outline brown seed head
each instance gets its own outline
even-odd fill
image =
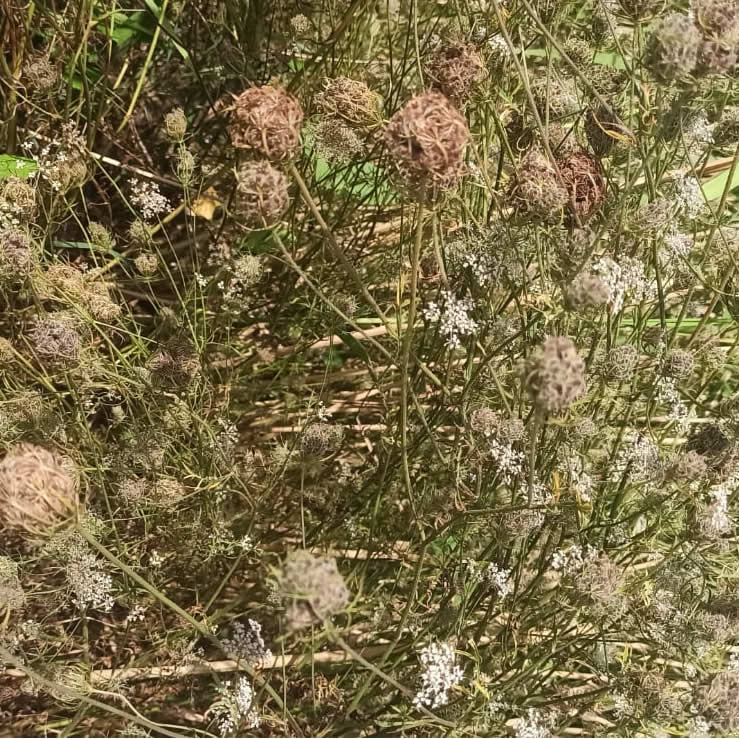
[[[698,60],[698,53],[701,42],[701,34],[687,16],[679,13],[673,13],[662,19],[653,32],[648,42],[647,53],[647,63],[654,75],[665,82],[686,77],[692,73]]]
[[[568,309],[574,311],[582,311],[592,308],[598,308],[606,305],[610,296],[610,292],[606,284],[596,275],[589,273],[584,273],[579,275],[565,291],[565,304]]]
[[[286,160],[291,158],[298,152],[300,128],[303,120],[303,112],[298,100],[279,87],[267,86],[249,88],[236,98],[230,128],[231,141],[234,147],[254,151],[272,161]]]
[[[10,208],[11,214],[15,216],[25,223],[29,222],[34,216],[36,209],[36,191],[34,187],[26,181],[18,177],[10,176],[5,181],[5,183],[0,192],[0,200],[5,201],[4,207]]]
[[[578,353],[572,340],[567,337],[555,336],[549,338],[537,348],[531,358],[524,364],[523,379],[526,389],[539,411],[545,413],[555,413],[566,409],[586,391],[585,370],[585,363]]]
[[[200,369],[200,361],[193,344],[190,340],[184,337],[176,336],[171,339],[158,351],[152,356],[149,362],[149,368],[153,381],[159,385],[179,388],[187,386],[195,377]]]
[[[79,503],[79,472],[70,460],[42,447],[26,443],[19,443],[11,448],[0,463],[0,523],[10,531],[23,532],[33,535],[43,533],[56,526],[67,521],[75,512]]]
[[[35,264],[35,254],[29,238],[23,233],[19,231],[6,231],[0,235],[0,281],[7,283],[20,283],[30,275]]]
[[[30,334],[30,339],[37,357],[47,367],[57,369],[71,368],[79,363],[83,345],[82,338],[78,330],[74,318],[66,314],[59,313],[50,315],[39,320]]]
[[[318,422],[308,425],[304,430],[301,439],[301,447],[304,454],[308,456],[320,457],[333,452],[337,450],[343,439],[343,428],[338,425]]]
[[[385,144],[398,170],[408,186],[414,189],[423,183],[444,190],[454,187],[464,173],[464,154],[469,138],[469,131],[465,120],[444,95],[436,92],[427,92],[413,98],[390,119],[384,131]]]
[[[468,98],[473,87],[485,77],[485,68],[481,57],[473,44],[460,41],[452,41],[441,45],[436,51],[425,69],[425,74],[431,81],[432,86],[444,94],[456,105],[461,106]]]
[[[259,228],[264,228],[275,223],[285,211],[289,205],[288,184],[287,177],[266,161],[246,162],[239,170],[237,174],[237,205],[249,225]]]
[[[595,213],[605,198],[605,191],[606,185],[599,162],[596,158],[584,151],[577,151],[557,160],[562,179],[568,192],[568,202],[570,213],[576,216],[581,221],[585,221]]]
[[[691,4],[695,25],[702,33],[716,37],[725,36],[735,30],[739,17],[739,11],[735,0],[694,0]]]
[[[567,192],[560,182],[555,168],[544,154],[538,150],[532,149],[523,158],[518,168],[511,191],[511,195],[514,206],[519,213],[527,214],[546,222],[558,221],[561,217],[563,208],[567,205],[568,197]]]
[[[167,135],[172,141],[180,143],[183,141],[187,128],[187,121],[182,107],[177,107],[166,114],[164,122],[165,126],[165,131]]]
[[[378,125],[381,121],[381,116],[379,110],[379,96],[364,83],[343,76],[324,80],[324,90],[316,95],[315,101],[319,110],[325,114],[338,117],[342,119],[351,126],[360,127],[370,127]]]

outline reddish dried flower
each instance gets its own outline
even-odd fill
[[[467,99],[474,85],[478,83],[484,78],[485,68],[482,59],[473,44],[466,43],[461,41],[452,41],[440,46],[426,67],[425,73],[429,78],[433,86],[439,90],[457,105],[462,105]]]
[[[413,189],[423,183],[443,190],[453,188],[458,182],[464,173],[464,154],[469,138],[469,132],[465,119],[446,97],[436,92],[427,92],[413,98],[391,118],[384,131],[384,140],[396,166],[408,185]]]
[[[303,112],[298,100],[282,89],[268,85],[249,88],[236,98],[230,128],[231,141],[234,147],[255,151],[272,161],[285,160],[293,157],[299,149],[299,139],[300,129],[303,119]]]
[[[605,197],[605,191],[606,185],[599,162],[596,158],[584,151],[576,151],[559,160],[558,164],[562,179],[568,192],[569,200],[569,208],[572,214],[583,221],[591,217],[601,205]]]
[[[522,379],[527,390],[538,410],[543,413],[555,413],[566,409],[586,391],[585,364],[571,339],[567,337],[554,336],[549,338],[538,347],[523,367]]]
[[[238,194],[237,205],[248,224],[260,228],[264,228],[276,222],[285,211],[289,203],[287,177],[267,162],[258,161],[245,163],[237,172],[237,190]]]

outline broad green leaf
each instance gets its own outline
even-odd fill
[[[604,66],[612,67],[618,69],[625,69],[626,65],[623,58],[620,54],[613,52],[602,52],[595,55],[594,59],[594,63]]]
[[[26,178],[38,170],[38,165],[31,159],[16,156],[8,154],[0,154],[0,179],[4,179],[13,176],[22,178]]]
[[[721,172],[702,184],[702,190],[707,201],[711,201],[721,197],[729,179],[730,169]],[[739,169],[738,167],[729,186],[730,190],[739,185]]]

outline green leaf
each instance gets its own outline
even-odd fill
[[[350,333],[336,330],[336,333],[346,345],[350,351],[350,354],[365,361],[365,362],[369,363],[369,356],[364,346],[354,337]]]
[[[702,190],[707,201],[711,201],[721,197],[727,184],[731,170],[727,169],[702,184]],[[729,186],[729,191],[739,185],[739,169],[738,167]]]
[[[31,159],[15,156],[8,154],[0,154],[0,179],[4,179],[13,176],[19,177],[25,179],[38,170],[37,164]]]
[[[626,65],[623,58],[620,54],[613,52],[602,52],[595,55],[594,62],[599,65],[606,66],[618,69],[626,69]]]

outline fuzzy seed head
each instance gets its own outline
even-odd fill
[[[41,56],[27,62],[23,69],[23,74],[22,78],[26,86],[32,90],[40,92],[46,91],[55,86],[59,80],[59,72],[56,66],[45,56]]]
[[[606,305],[610,296],[610,291],[601,278],[591,273],[581,273],[565,291],[565,303],[567,308],[572,311],[578,312],[593,308],[599,308]]]
[[[379,110],[379,96],[368,87],[365,83],[345,77],[338,77],[324,80],[324,90],[316,95],[315,101],[318,108],[324,114],[340,118],[351,126],[360,128],[373,127],[381,123],[381,116]]]
[[[252,255],[245,255],[235,260],[231,268],[232,279],[236,282],[241,290],[254,286],[260,279],[263,273],[263,265],[262,261],[259,257]]]
[[[5,184],[0,191],[0,200],[5,201],[8,205],[15,216],[24,223],[28,223],[33,217],[36,211],[36,189],[25,180],[14,176],[10,176],[5,180]]]
[[[606,377],[616,380],[623,380],[628,379],[632,375],[638,364],[639,358],[639,353],[635,346],[629,344],[613,348],[608,354],[603,365],[603,372]]]
[[[485,77],[485,68],[481,57],[474,45],[461,41],[452,41],[441,45],[436,51],[425,69],[425,74],[430,80],[433,87],[437,89],[456,105],[460,106],[464,104],[468,98],[473,87]]]
[[[703,33],[710,36],[720,37],[732,32],[736,27],[739,20],[739,12],[735,0],[694,0],[691,4],[695,26]]]
[[[739,673],[731,671],[717,673],[708,686],[699,691],[698,702],[702,712],[721,733],[734,733],[739,727]]]
[[[334,559],[316,556],[306,551],[298,550],[289,554],[283,564],[278,579],[279,592],[287,606],[287,619],[292,629],[297,630],[318,623],[343,610],[349,602],[349,593]]]
[[[412,190],[423,184],[443,190],[453,188],[462,177],[464,169],[464,154],[469,138],[469,132],[466,121],[445,96],[436,92],[427,92],[413,98],[391,118],[384,131],[385,144],[402,178]]]
[[[36,262],[35,255],[30,239],[23,233],[19,231],[6,231],[0,235],[0,281],[7,284],[22,282],[30,275]]]
[[[184,139],[187,128],[187,121],[182,107],[178,107],[166,114],[164,122],[166,135],[173,141],[180,144]]]
[[[334,452],[338,449],[342,442],[344,433],[342,427],[334,424],[318,422],[308,425],[304,430],[301,439],[301,446],[303,453],[307,456],[318,457],[322,457]]]
[[[321,117],[311,128],[316,153],[328,161],[337,164],[347,163],[364,151],[364,144],[357,134],[341,119],[334,117]]]
[[[501,422],[501,418],[497,412],[491,408],[484,407],[476,409],[470,414],[469,423],[470,429],[475,433],[485,436],[490,436],[496,432]]]
[[[695,367],[695,359],[693,353],[687,350],[681,349],[674,349],[667,354],[664,360],[663,370],[666,375],[675,378],[679,380],[688,378],[692,373]]]
[[[736,34],[728,38],[707,38],[702,41],[698,52],[697,73],[702,74],[715,74],[730,73],[737,65],[737,41]]]
[[[134,263],[137,270],[142,276],[147,277],[153,276],[158,270],[159,260],[156,254],[151,252],[147,252],[140,254],[134,259]]]
[[[533,355],[524,365],[523,378],[525,387],[538,410],[543,413],[555,413],[565,410],[586,391],[585,364],[571,339],[567,337],[555,336],[549,338],[537,348]]]
[[[690,482],[705,479],[707,472],[707,463],[705,458],[696,451],[692,450],[679,456],[669,468],[667,472],[667,479],[679,482]]]
[[[68,520],[75,512],[79,504],[79,473],[71,460],[42,447],[26,443],[20,443],[11,447],[0,463],[0,522],[7,530],[34,535],[43,533]]]
[[[40,361],[47,367],[60,369],[69,368],[79,363],[83,345],[82,337],[77,329],[75,320],[68,315],[59,313],[38,320],[29,337],[35,352]]]
[[[577,151],[561,158],[558,162],[559,170],[563,181],[568,193],[568,205],[570,213],[581,221],[589,219],[598,209],[605,198],[605,192],[606,186],[599,161],[591,155],[584,151]]]
[[[249,150],[261,155],[272,161],[290,160],[299,150],[299,136],[303,118],[303,112],[298,100],[279,87],[267,86],[249,88],[236,98],[230,128],[231,143],[236,148]]]
[[[696,66],[698,59],[698,53],[701,43],[701,36],[699,31],[686,15],[674,13],[667,16],[658,23],[648,42],[647,62],[654,75],[665,82],[686,77],[692,73]]]
[[[237,188],[238,196],[237,205],[246,222],[250,225],[259,228],[265,228],[277,222],[289,205],[288,184],[287,177],[266,161],[257,161],[243,164],[237,174]]]
[[[88,231],[91,244],[101,251],[108,252],[114,248],[116,243],[115,239],[112,235],[102,224],[95,222],[88,223]]]
[[[186,387],[197,375],[200,369],[200,360],[191,341],[184,337],[173,337],[163,347],[152,356],[149,362],[149,368],[153,382],[159,385],[178,388]]]
[[[555,222],[560,220],[563,210],[568,202],[568,194],[558,178],[556,169],[544,154],[538,150],[532,149],[523,158],[518,168],[511,192],[514,207],[521,213],[530,215],[545,222]]]

